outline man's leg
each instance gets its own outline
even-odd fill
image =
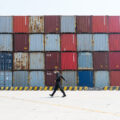
[[[63,97],[67,96],[66,95],[62,87],[61,86],[60,84],[59,86],[60,90],[63,94]]]
[[[58,86],[55,86],[54,90],[52,94],[49,95],[52,96],[53,96],[57,90],[58,88]]]

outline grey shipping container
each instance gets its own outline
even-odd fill
[[[29,47],[29,51],[44,51],[44,35],[40,34],[30,34],[29,37],[29,45],[30,43]]]
[[[13,86],[23,87],[28,86],[28,72],[26,71],[14,71],[13,74]]]
[[[30,80],[29,85],[35,87],[36,86],[40,87],[40,86],[44,87],[44,79],[45,81],[44,72],[42,71],[31,71],[30,74]]]
[[[12,33],[13,31],[13,21],[12,16],[0,16],[0,33]]]
[[[62,72],[62,75],[65,78],[66,81],[64,81],[64,80],[62,81],[62,85],[64,87],[64,86],[73,86],[73,87],[77,85],[77,72],[76,71],[64,71]],[[66,81],[67,81],[67,82]]]
[[[45,65],[44,64],[44,53],[39,53],[41,52],[37,53],[39,52],[35,53],[30,53],[30,64],[29,62],[30,67],[29,68],[34,70],[43,69],[44,69]]]
[[[0,34],[0,51],[12,51],[13,49],[13,38],[11,34]]]

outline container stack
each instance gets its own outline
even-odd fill
[[[56,77],[53,71],[56,69],[58,69],[68,82],[62,82],[62,86],[84,86],[102,88],[105,86],[120,86],[120,59],[119,61],[120,55],[120,16],[12,16],[0,16],[0,86],[9,86],[7,87],[16,86],[20,87],[31,86],[43,86],[54,86]]]

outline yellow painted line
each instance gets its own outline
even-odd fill
[[[83,87],[79,87],[80,92],[81,91]]]
[[[18,88],[19,87],[15,87],[14,90],[17,90]]]
[[[88,87],[84,87],[84,90],[88,90]]]
[[[29,87],[25,87],[24,90],[27,90],[28,88]]]
[[[34,90],[37,90],[38,87],[36,87],[38,86],[34,87]]]
[[[5,87],[1,87],[1,90],[5,89],[3,88]]]
[[[71,86],[70,85],[69,90],[72,90],[73,87]]]
[[[47,85],[46,87],[44,87],[45,92],[48,88]]]
[[[20,87],[19,90],[23,90],[23,87]]]
[[[113,87],[110,87],[110,90],[113,90]]]
[[[119,86],[118,87],[117,85],[116,90],[119,90]]]
[[[105,85],[104,90],[108,90],[108,86],[106,86]]]
[[[49,90],[52,91],[53,89],[53,87],[50,87]]]
[[[64,90],[67,90],[67,86],[66,87],[65,85]]]
[[[43,87],[40,87],[39,90],[41,91]]]
[[[74,90],[77,90],[79,88],[76,86],[75,85]]]
[[[33,88],[34,87],[30,87],[29,90],[32,90]]]
[[[6,87],[5,90],[8,90],[9,88],[10,87]]]
[[[10,87],[10,90],[13,90],[13,87]]]

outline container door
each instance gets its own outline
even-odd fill
[[[12,85],[12,72],[5,72],[5,87],[11,87]]]

